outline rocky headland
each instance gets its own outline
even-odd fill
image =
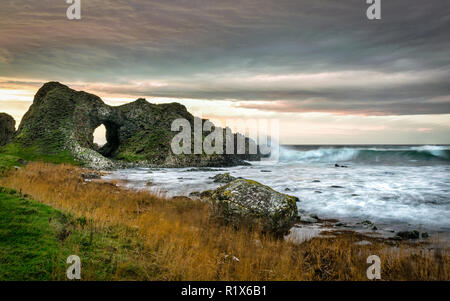
[[[171,125],[174,120],[181,118],[189,121],[193,129],[194,116],[187,111],[186,107],[178,103],[160,104],[153,104],[142,99],[120,106],[110,106],[104,103],[98,96],[81,91],[76,91],[57,82],[50,82],[43,85],[36,94],[32,105],[22,119],[17,132],[12,135],[10,129],[10,122],[3,128],[8,129],[0,138],[3,144],[10,142],[25,148],[48,155],[67,151],[76,160],[85,166],[98,169],[109,169],[128,166],[146,166],[181,167],[185,166],[204,167],[232,166],[246,164],[244,160],[259,160],[260,156],[256,154],[224,154],[185,154],[175,155],[170,148],[172,139],[178,133],[171,131]],[[104,125],[106,129],[106,145],[100,147],[94,143],[93,133],[100,125]],[[256,143],[245,136],[245,146],[248,151],[250,143]],[[235,144],[239,134],[232,134]],[[207,136],[209,132],[203,132],[203,137]]]

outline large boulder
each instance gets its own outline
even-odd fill
[[[255,181],[244,179],[237,179],[217,189],[211,196],[217,215],[226,222],[235,226],[248,225],[252,226],[257,225],[262,226],[262,231],[282,235],[288,233],[293,224],[296,220],[298,215],[298,211],[296,203],[299,201],[297,197],[291,196],[278,192],[267,186],[261,184]]]
[[[0,113],[0,146],[6,145],[6,144],[10,142],[14,135],[15,131],[15,122],[14,118],[9,115],[5,113]]]
[[[57,82],[48,82],[39,89],[29,110],[24,116],[18,130],[14,142],[26,147],[32,147],[37,151],[47,154],[57,153],[67,151],[76,159],[89,167],[100,168],[117,167],[117,161],[139,165],[176,167],[189,166],[230,166],[242,164],[249,159],[247,155],[223,155],[219,154],[179,155],[173,154],[170,147],[172,139],[177,133],[171,131],[171,124],[176,119],[182,118],[188,120],[193,129],[194,116],[188,112],[184,106],[176,103],[154,105],[143,99],[139,99],[131,103],[115,107],[106,105],[99,97],[85,92],[72,90],[68,87]],[[93,134],[96,128],[103,124],[106,129],[106,145],[100,148],[93,143]],[[257,160],[260,156],[256,155],[249,158]],[[246,137],[247,148],[251,141]]]

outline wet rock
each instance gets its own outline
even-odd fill
[[[278,192],[267,186],[261,184],[255,181],[243,179],[237,179],[215,190],[211,197],[211,199],[214,205],[216,214],[226,222],[237,227],[244,225],[260,225],[263,232],[270,232],[279,235],[283,235],[287,233],[297,219],[298,211],[296,203],[299,201],[297,197],[291,196]]]
[[[404,239],[403,238],[397,235],[396,235],[392,237],[387,238],[390,240],[396,241],[400,241]]]
[[[215,183],[229,183],[235,180],[236,180],[236,178],[232,176],[228,173],[223,173],[225,174],[218,174],[215,176],[214,177],[210,177],[210,179],[213,179]]]
[[[83,179],[88,180],[97,179],[101,179],[101,174],[96,172],[88,172],[86,173],[82,173],[81,175]]]
[[[304,215],[300,216],[300,221],[306,223],[317,223],[318,221],[317,219],[307,215]]]
[[[332,185],[331,188],[340,189],[344,188],[344,187],[337,185]]]
[[[313,214],[308,215],[311,217],[318,220],[319,218],[317,214],[311,213]]]
[[[403,231],[396,233],[396,236],[401,237],[403,239],[418,239],[420,237],[420,233],[416,230],[412,230],[414,231]]]
[[[372,224],[374,223],[369,220],[365,220],[357,224],[360,224],[368,226],[374,225]]]
[[[188,197],[184,196],[175,196],[171,198],[171,200],[178,201],[192,201],[192,199]]]
[[[191,197],[200,197],[200,192],[199,191],[195,191],[193,192],[192,192],[188,195]]]
[[[335,164],[335,167],[348,168],[348,166],[343,165]]]
[[[313,180],[312,183],[320,183],[322,181],[318,180]]]
[[[284,192],[285,191],[291,191],[291,189],[289,188],[285,188]]]
[[[368,228],[374,231],[378,230],[378,229],[374,223],[369,220],[365,220],[359,223],[356,224],[359,225],[360,225],[366,228]]]
[[[342,222],[338,222],[334,224],[334,227],[345,227],[346,225],[346,224]]]
[[[211,197],[214,191],[212,190],[208,190],[201,192],[197,191],[191,192],[189,195],[189,197],[196,199],[206,199]]]

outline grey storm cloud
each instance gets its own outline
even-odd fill
[[[82,0],[82,21],[68,21],[64,14],[68,6],[63,0],[2,0],[0,15],[0,77],[43,79],[69,82],[108,83],[102,86],[110,92],[151,97],[191,98],[213,100],[227,99],[239,101],[240,106],[276,111],[333,111],[362,112],[368,114],[425,114],[450,113],[450,2],[446,0],[382,0],[382,20],[368,21],[365,14],[368,5],[365,0],[284,0],[200,1]]]

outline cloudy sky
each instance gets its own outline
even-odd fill
[[[13,115],[18,122],[31,103],[34,93],[45,81],[56,80],[75,88],[96,94],[112,105],[124,104],[141,96],[154,103],[179,101],[195,114],[222,121],[228,118],[277,118],[280,122],[281,143],[301,144],[394,143],[415,144],[450,143],[450,0],[382,0],[382,19],[369,21],[366,16],[366,0],[177,0],[81,0],[81,20],[69,21],[66,17],[67,4],[62,0],[2,0],[0,7],[0,110]]]

